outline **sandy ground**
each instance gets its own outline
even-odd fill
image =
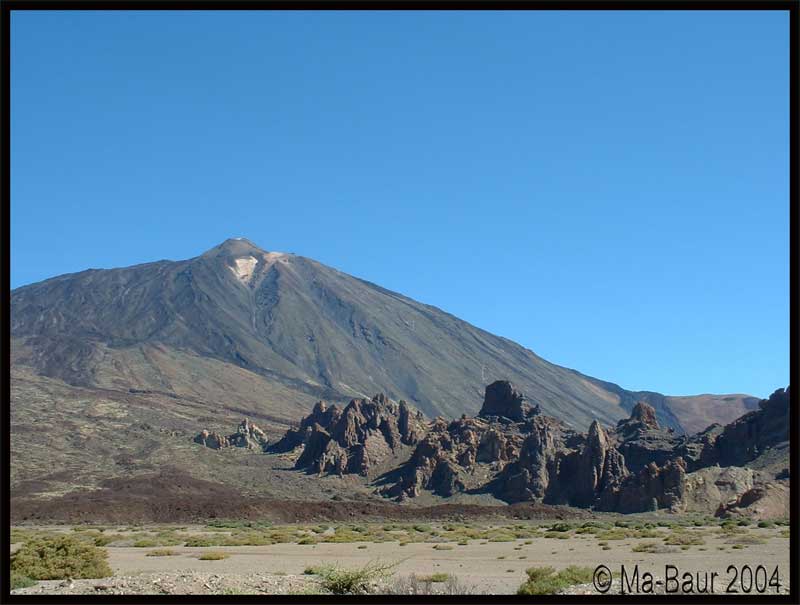
[[[128,547],[109,547],[109,563],[117,576],[135,576],[139,574],[198,573],[225,576],[261,574],[265,576],[301,576],[307,567],[328,563],[343,567],[359,567],[377,559],[386,562],[399,562],[394,576],[423,575],[435,573],[450,573],[464,583],[489,594],[513,594],[526,578],[525,569],[534,566],[552,566],[559,569],[572,565],[595,567],[601,564],[606,565],[617,579],[622,564],[630,573],[638,563],[640,575],[647,571],[663,579],[666,565],[675,565],[681,573],[719,572],[718,584],[724,588],[733,574],[727,571],[729,564],[741,569],[747,564],[754,570],[762,564],[771,574],[777,564],[782,584],[789,581],[789,539],[777,537],[774,529],[757,530],[752,533],[768,539],[765,544],[749,545],[740,550],[731,549],[720,536],[706,536],[705,551],[696,546],[674,552],[654,554],[631,552],[637,543],[653,540],[635,539],[608,542],[610,550],[602,550],[595,538],[580,534],[567,540],[537,538],[527,545],[524,541],[488,543],[473,539],[467,546],[449,545],[453,550],[436,550],[433,543],[409,543],[401,547],[396,543],[322,543],[314,545],[282,544],[263,546],[217,547],[210,548],[170,547],[179,555],[166,557],[149,557],[145,554],[152,549]],[[201,561],[196,557],[208,551],[225,552],[230,558],[214,561]]]

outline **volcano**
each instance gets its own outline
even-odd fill
[[[181,261],[165,260],[118,269],[90,270],[56,277],[11,291],[12,365],[74,387],[165,397],[222,406],[288,423],[303,417],[315,400],[344,401],[381,392],[395,400],[404,399],[429,416],[455,417],[479,412],[484,385],[495,380],[511,380],[546,414],[557,417],[577,429],[585,429],[596,419],[609,425],[627,416],[639,400],[654,406],[660,422],[680,432],[700,430],[713,421],[728,422],[756,406],[758,399],[743,395],[670,397],[653,392],[634,392],[547,361],[509,339],[495,336],[443,311],[301,256],[264,250],[244,238],[229,239],[197,257]]]

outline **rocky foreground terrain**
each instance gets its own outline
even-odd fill
[[[778,389],[754,411],[725,426],[714,424],[698,434],[680,435],[659,425],[654,408],[645,403],[636,404],[629,417],[608,428],[594,420],[587,433],[577,432],[558,419],[546,416],[507,381],[497,381],[486,388],[483,406],[477,415],[448,422],[441,418],[428,422],[404,401],[393,403],[383,395],[352,401],[344,409],[319,402],[305,419],[266,451],[276,453],[293,452],[296,468],[319,475],[359,475],[367,477],[403,446],[414,446],[409,459],[372,480],[378,494],[404,502],[415,498],[425,491],[442,496],[489,493],[508,503],[530,501],[624,513],[669,509],[674,512],[705,511],[721,516],[744,514],[757,518],[788,516],[789,488],[788,441],[790,390]]]
[[[19,594],[328,594],[344,587],[333,576],[356,573],[366,584],[346,589],[347,594],[515,594],[529,577],[528,570],[564,570],[574,565],[584,570],[570,580],[548,585],[546,594],[562,590],[570,594],[598,594],[590,581],[595,567],[603,563],[613,575],[612,594],[619,590],[620,566],[665,578],[665,565],[675,565],[699,582],[688,594],[708,591],[707,573],[718,573],[713,592],[723,593],[737,577],[728,567],[732,565],[738,570],[763,568],[757,584],[746,579],[733,587],[740,593],[761,594],[787,593],[789,588],[789,532],[785,523],[722,520],[694,515],[675,516],[662,511],[635,515],[596,513],[590,518],[555,521],[492,520],[473,516],[468,521],[347,523],[280,526],[256,523],[216,522],[206,526],[108,526],[38,527],[12,528],[13,549],[21,549],[26,541],[55,535],[104,544],[112,574],[102,578],[46,580],[17,589]],[[654,586],[654,593],[664,593],[665,586]],[[379,573],[361,573],[368,568]]]

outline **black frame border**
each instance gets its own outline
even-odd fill
[[[588,595],[584,596],[550,595],[531,597],[512,595],[415,596],[373,595],[353,597],[314,595],[113,595],[10,595],[9,552],[11,520],[10,500],[10,167],[10,68],[10,24],[13,11],[62,10],[226,10],[521,10],[598,11],[621,10],[664,11],[732,11],[785,11],[789,12],[790,42],[790,120],[790,192],[789,209],[790,231],[790,422],[790,466],[796,473],[800,466],[800,406],[798,400],[798,339],[800,307],[798,296],[798,273],[800,269],[800,216],[799,163],[800,90],[797,83],[800,54],[800,0],[478,0],[282,0],[10,0],[0,3],[0,30],[2,37],[2,163],[2,211],[0,215],[0,233],[2,237],[0,270],[2,293],[0,335],[2,342],[2,391],[0,395],[0,472],[2,476],[0,503],[0,604],[77,603],[294,603],[298,604],[335,603],[609,603],[689,603],[728,602],[728,595]],[[790,481],[790,595],[733,595],[735,603],[800,603],[800,573],[798,551],[800,536],[800,486],[797,481]]]

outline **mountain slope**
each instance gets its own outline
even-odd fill
[[[342,400],[384,392],[392,399],[406,399],[429,416],[474,414],[480,406],[484,385],[498,379],[514,381],[547,415],[553,415],[578,428],[587,428],[594,418],[609,424],[627,416],[639,398],[654,406],[662,423],[680,430],[695,430],[699,419],[728,421],[756,405],[756,399],[734,394],[723,405],[699,409],[693,398],[680,398],[679,405],[672,406],[668,397],[655,393],[636,393],[548,362],[514,342],[485,332],[444,312],[303,257],[264,251],[245,239],[228,240],[196,258],[183,261],[160,261],[121,269],[93,270],[61,276],[14,290],[11,297],[12,364],[71,385],[202,401],[287,422],[300,418],[315,399]]]

